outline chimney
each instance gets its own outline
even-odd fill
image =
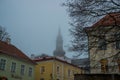
[[[9,38],[10,37],[6,38],[6,43],[9,44],[11,43],[11,39]]]

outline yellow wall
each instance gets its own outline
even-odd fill
[[[38,65],[36,65],[35,72],[35,80],[41,80],[39,79],[44,78],[44,80],[58,80],[56,79],[63,80],[74,80],[74,74],[77,73],[81,73],[81,69],[71,65],[64,62],[63,62],[56,60],[49,60],[45,61],[38,62],[37,61]],[[43,66],[45,67],[45,71],[42,75],[40,72],[40,67]],[[61,71],[57,72],[57,66],[59,66],[59,70]],[[70,70],[70,74],[71,73],[69,77],[68,74],[68,70]]]
[[[49,80],[50,78],[50,74],[52,71],[52,62],[50,61],[45,61],[41,62],[38,62],[38,65],[36,65],[35,70],[35,80],[41,80],[39,79],[44,78],[44,80]],[[40,74],[40,69],[43,65],[45,68],[45,72],[41,73]]]

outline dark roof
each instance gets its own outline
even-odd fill
[[[30,62],[34,64],[36,63],[34,62],[28,57],[20,50],[13,45],[11,44],[6,43],[8,42],[0,41],[0,54],[4,54],[15,57],[16,58],[24,60],[28,62]]]
[[[69,63],[66,61],[59,59],[55,57],[45,57],[43,58],[35,59],[32,61],[39,62],[51,60],[55,60],[59,61],[63,63],[65,63],[74,67],[81,68],[73,64]]]
[[[36,59],[46,57],[50,57],[50,56],[44,53],[42,53],[42,54],[34,57],[34,59]]]
[[[120,13],[110,13],[108,14],[101,19],[90,27],[87,27],[84,29],[88,30],[92,28],[103,26],[102,27],[104,26],[105,27],[116,25],[120,25]]]
[[[109,14],[108,14],[97,22],[98,23],[96,23],[91,27],[102,26],[107,26],[116,25],[120,25],[120,13],[111,13]]]

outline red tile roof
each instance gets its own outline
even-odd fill
[[[96,23],[91,27],[104,26],[109,26],[116,25],[120,25],[120,13],[111,13],[109,14],[108,14],[97,22],[98,23]]]
[[[65,63],[72,66],[79,68],[81,68],[73,64],[69,63],[66,61],[59,59],[55,57],[44,57],[42,58],[35,59],[32,61],[39,62],[51,60],[55,60],[59,61],[63,63]]]
[[[4,54],[15,57],[16,58],[25,60],[34,64],[36,64],[28,57],[20,50],[13,45],[11,44],[6,43],[8,42],[0,41],[0,54]]]

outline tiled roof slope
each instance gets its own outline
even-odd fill
[[[6,43],[8,42],[0,41],[0,54],[6,54],[10,56],[12,56],[16,58],[24,60],[32,63],[35,64],[35,62],[34,62],[28,57],[20,50],[13,45],[11,44]]]
[[[91,27],[104,26],[109,26],[116,25],[120,25],[120,13],[110,13],[108,14],[97,22],[98,23],[96,23]]]
[[[69,65],[73,66],[77,68],[81,68],[80,67],[66,61],[59,59],[55,57],[45,57],[41,58],[35,59],[32,61],[39,62],[52,60],[55,60],[60,62],[65,63]]]
[[[83,66],[84,65],[88,66],[89,64],[89,59],[88,58],[85,58],[81,59],[73,59],[72,62],[74,65]]]

